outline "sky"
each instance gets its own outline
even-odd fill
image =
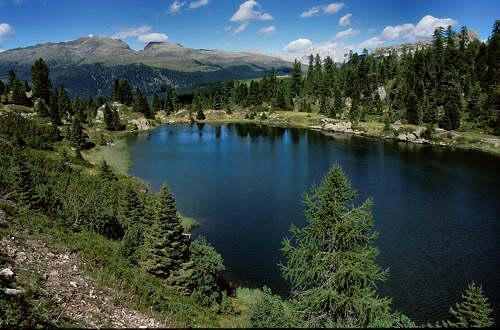
[[[368,1],[348,0],[343,1],[299,0],[69,0],[0,0],[0,51],[42,43],[67,41],[86,36],[104,36],[121,39],[129,44],[133,49],[142,50],[149,41],[166,41],[193,48],[256,52],[275,55],[289,59],[312,53],[318,53],[323,56],[330,55],[337,61],[342,61],[344,54],[349,51],[373,50],[377,47],[429,39],[435,27],[452,25],[457,30],[464,25],[476,31],[481,39],[488,39],[495,19],[500,19],[500,0],[379,0]]]

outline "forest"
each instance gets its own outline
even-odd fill
[[[188,327],[198,325],[192,315],[205,314],[210,318],[229,317],[242,313],[234,304],[234,289],[223,276],[224,266],[221,255],[203,238],[189,239],[181,224],[174,196],[166,185],[157,193],[135,178],[114,172],[106,162],[93,166],[82,157],[81,150],[92,148],[100,142],[91,140],[89,132],[97,128],[112,132],[126,129],[113,102],[127,105],[146,118],[154,118],[155,113],[163,109],[168,115],[185,105],[197,114],[197,119],[203,119],[203,110],[209,108],[230,110],[237,105],[247,108],[250,114],[261,108],[320,112],[334,118],[346,118],[355,122],[373,118],[387,122],[402,120],[415,124],[438,125],[448,130],[463,128],[488,130],[500,135],[499,83],[500,27],[498,20],[487,43],[467,39],[466,28],[459,32],[436,30],[432,46],[412,53],[378,58],[368,54],[352,54],[348,62],[339,67],[329,58],[312,57],[305,77],[297,60],[291,78],[280,79],[273,72],[259,81],[226,83],[207,94],[197,93],[191,102],[183,104],[173,88],[168,88],[164,97],[154,93],[149,100],[138,87],[134,91],[125,79],[116,79],[109,103],[101,95],[84,100],[77,95],[72,101],[64,86],[52,86],[48,65],[40,58],[31,67],[31,84],[21,81],[12,70],[6,83],[0,83],[2,104],[33,107],[31,117],[9,110],[0,110],[0,205],[14,225],[30,233],[48,232],[81,240],[78,247],[82,253],[93,254],[93,260],[120,281],[128,282],[126,289],[138,297],[139,305],[161,313],[183,316]],[[369,199],[358,205],[355,192],[341,168],[335,165],[318,186],[313,186],[304,198],[306,224],[303,228],[293,227],[282,242],[283,262],[281,266],[283,278],[291,287],[291,297],[279,297],[266,287],[248,310],[248,326],[259,327],[415,327],[416,323],[392,308],[390,297],[380,297],[376,287],[390,275],[377,264],[376,232]],[[493,327],[492,309],[480,285],[471,283],[458,303],[450,309],[450,319],[421,326],[454,327]],[[12,296],[0,294],[0,327],[55,326],[35,306],[30,295]],[[103,127],[95,120],[100,108],[103,112]],[[381,97],[379,86],[383,86],[387,97]]]

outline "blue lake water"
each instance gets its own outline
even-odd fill
[[[151,132],[138,134],[129,138],[128,143],[133,162],[130,173],[149,182],[155,191],[165,182],[169,184],[182,214],[199,219],[201,225],[194,234],[205,236],[223,256],[229,278],[245,286],[256,287],[269,286],[276,292],[287,295],[289,285],[283,280],[278,266],[280,243],[292,223],[304,225],[302,194],[314,183],[319,183],[332,165],[339,163],[359,193],[359,202],[372,196],[375,227],[381,233],[376,244],[380,248],[379,264],[390,269],[389,280],[380,287],[381,294],[393,297],[393,306],[417,321],[433,321],[447,317],[449,307],[459,299],[468,282],[475,281],[482,284],[498,315],[500,304],[500,159],[480,152],[452,150],[346,136],[328,136],[310,130],[277,128],[257,125],[226,124],[222,125],[163,126]]]

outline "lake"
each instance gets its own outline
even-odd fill
[[[500,243],[500,163],[498,158],[479,152],[455,150],[341,135],[329,136],[311,130],[278,128],[245,124],[225,124],[223,125],[163,126],[151,132],[134,135],[127,140],[133,163],[129,173],[149,182],[156,192],[165,181],[175,196],[179,210],[184,214],[199,220],[201,225],[194,234],[204,236],[224,257],[228,278],[244,286],[259,287],[266,285],[282,295],[287,295],[288,286],[281,276],[279,267],[281,239],[287,234],[291,224],[302,225],[306,222],[303,214],[302,195],[314,183],[319,183],[332,165],[340,164],[359,194],[359,202],[369,197],[374,199],[373,211],[375,227],[381,233],[376,243],[380,251],[379,264],[390,269],[389,279],[380,288],[381,294],[393,297],[393,306],[416,321],[434,321],[447,317],[449,306],[457,302],[469,281],[481,283],[495,308],[495,314],[500,316]]]

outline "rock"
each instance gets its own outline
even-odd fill
[[[130,121],[130,124],[136,126],[138,131],[142,131],[151,129],[152,125],[152,122],[145,118],[141,118],[139,119],[135,119]]]
[[[10,282],[14,280],[15,275],[13,271],[9,268],[6,268],[0,271],[0,278],[4,279],[6,281]]]
[[[382,100],[382,101],[386,99],[387,95],[386,91],[384,86],[380,86],[379,88],[378,86],[377,92],[379,96],[380,100]]]
[[[5,295],[10,296],[16,296],[23,295],[25,291],[24,290],[16,289],[6,288],[2,288],[4,289],[0,289],[0,291],[4,293]]]
[[[71,281],[70,284],[72,287],[77,288],[78,286],[76,282]]]

